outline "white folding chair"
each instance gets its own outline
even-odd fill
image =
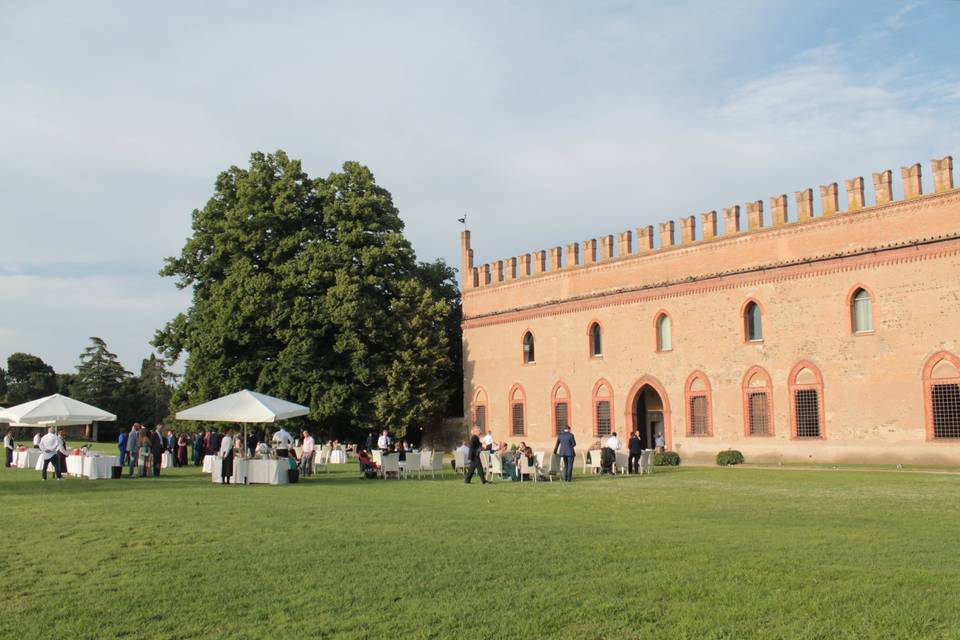
[[[589,451],[590,460],[587,466],[591,471],[592,473],[596,474],[600,473],[601,469],[601,450],[596,449]]]
[[[628,453],[625,451],[617,450],[615,453],[615,467],[614,469],[615,473],[623,474],[627,474],[629,469],[628,466],[629,462]]]
[[[330,450],[328,447],[323,447],[315,453],[314,466],[315,471],[327,471],[329,462]]]
[[[502,461],[499,455],[493,454],[490,458],[490,465],[487,474],[491,479],[495,477],[502,480],[503,472]]]
[[[406,477],[411,473],[415,472],[420,479],[421,475],[421,453],[406,453],[405,458],[405,465],[403,469],[403,476]]]
[[[454,459],[455,469],[460,473],[465,473],[467,469],[467,466],[464,454],[460,451],[454,451]]]
[[[641,453],[641,460],[643,464],[642,473],[652,474],[654,471],[654,467],[653,460],[655,452],[654,450],[646,450]]]
[[[536,463],[529,463],[527,457],[524,455],[520,455],[519,458],[520,462],[519,467],[520,481],[522,484],[524,474],[528,474],[534,482],[538,482],[538,467]]]
[[[386,479],[388,474],[395,474],[398,480],[400,479],[399,455],[395,453],[393,454],[389,454],[383,455],[380,469],[382,477]]]
[[[559,476],[561,472],[561,463],[560,456],[554,453],[544,454],[544,460],[541,464],[541,471],[552,483],[554,475]]]
[[[441,480],[442,478],[444,452],[440,451],[433,451],[429,455],[421,454],[421,469],[424,471],[429,471],[434,479],[437,471],[441,472]]]

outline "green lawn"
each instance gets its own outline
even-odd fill
[[[576,483],[465,485],[449,473],[445,480],[371,481],[357,479],[353,465],[289,486],[222,487],[194,469],[174,470],[154,480],[40,482],[37,471],[0,470],[1,532],[6,552],[0,603],[0,636],[84,638],[763,638],[960,638],[960,556],[958,552],[960,475],[703,468],[681,468],[639,478],[576,478]]]

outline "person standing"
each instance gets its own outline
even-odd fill
[[[60,448],[57,453],[61,472],[61,476],[67,469],[67,459],[68,453],[66,447],[65,429],[58,429],[57,436],[60,442]]]
[[[33,436],[33,448],[40,448],[41,434],[39,431]]]
[[[12,431],[7,431],[4,437],[5,463],[5,467],[9,468],[12,464],[14,445],[14,441]]]
[[[391,440],[388,434],[388,430],[384,429],[381,435],[377,441],[377,448],[384,452],[388,451],[391,443]]]
[[[118,438],[119,465],[122,469],[125,465],[127,453],[127,440],[128,436],[126,431],[122,430],[120,431]]]
[[[220,446],[219,455],[221,459],[221,483],[229,485],[233,473],[234,461],[233,430],[228,428],[221,441]]]
[[[467,473],[465,477],[465,483],[470,484],[475,471],[479,474],[482,484],[488,484],[482,467],[481,456],[482,445],[480,437],[481,430],[477,427],[473,427],[472,434],[469,445],[469,465]]]
[[[197,433],[193,442],[193,459],[195,466],[202,466],[204,454],[204,439],[205,433],[201,428]]]
[[[62,480],[62,468],[60,462],[60,455],[66,455],[66,450],[62,441],[55,431],[54,427],[49,427],[46,435],[41,438],[38,444],[43,458],[42,471],[42,480],[47,480],[47,470],[49,464],[53,463],[56,480]]]
[[[293,445],[293,438],[282,426],[273,436],[272,440],[277,449],[276,451],[278,458],[288,458],[290,449]]]
[[[171,429],[167,429],[166,435],[164,437],[164,444],[165,452],[170,454],[172,459],[172,466],[175,467],[179,466],[176,451],[176,439]]]
[[[558,436],[555,446],[554,453],[559,455],[563,463],[563,480],[566,482],[571,482],[572,478],[573,462],[574,464],[576,442],[569,425],[566,425],[563,430]]]
[[[188,450],[188,439],[186,433],[182,433],[177,436],[177,453],[176,451],[177,466],[186,467],[188,463],[187,448]]]
[[[135,470],[138,465],[138,456],[140,443],[138,441],[141,431],[141,425],[138,423],[134,423],[128,436],[127,441],[127,446],[129,470],[129,476],[133,478]]]
[[[139,468],[139,476],[142,478],[147,476],[148,469],[153,468],[150,463],[152,447],[150,436],[146,429],[141,428],[137,433],[135,440],[138,448],[138,456],[133,456]]]
[[[655,442],[656,452],[664,452],[665,448],[665,440],[664,435],[661,431],[656,435]]]
[[[302,431],[302,445],[301,468],[301,472],[303,476],[312,475],[314,466],[315,446],[315,440],[308,430]]]
[[[642,443],[639,436],[640,434],[639,430],[635,430],[631,435],[628,442],[629,455],[628,462],[628,474],[635,474],[639,473],[639,462],[642,452]]]
[[[366,451],[368,452],[372,451],[375,440],[374,433],[371,431],[369,431],[366,438],[365,447]]]
[[[154,430],[149,432],[151,448],[153,471],[153,477],[159,477],[161,468],[162,458],[163,452],[165,448],[162,434],[161,433],[162,425],[157,425]]]

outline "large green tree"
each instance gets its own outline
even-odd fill
[[[167,370],[166,365],[163,360],[152,354],[142,361],[140,375],[135,380],[137,387],[130,393],[136,396],[137,401],[136,410],[139,421],[154,425],[162,422],[168,418],[170,413],[170,404],[173,394],[173,385],[177,379],[176,375]]]
[[[118,409],[117,400],[120,396],[120,391],[125,381],[132,378],[133,374],[125,369],[114,353],[110,352],[104,340],[98,337],[90,337],[91,345],[85,348],[80,357],[80,364],[76,366],[77,372],[73,380],[69,382],[69,388],[75,398],[113,412]]]
[[[351,161],[326,178],[312,179],[281,150],[274,154],[253,153],[248,168],[232,167],[218,176],[213,197],[193,215],[193,233],[178,257],[168,259],[161,275],[178,277],[177,286],[193,288],[192,306],[158,331],[154,343],[169,360],[187,354],[185,376],[173,399],[176,406],[205,400],[246,387],[282,396],[310,405],[310,420],[328,434],[353,435],[360,429],[386,427],[401,432],[438,418],[450,397],[447,385],[434,386],[449,367],[449,347],[438,315],[450,313],[449,305],[420,281],[414,252],[403,234],[403,224],[389,192],[378,185],[368,168]]]
[[[52,367],[44,362],[41,358],[27,353],[17,352],[9,356],[7,362],[6,380],[7,390],[5,402],[9,405],[15,405],[52,394],[57,391],[57,377]]]

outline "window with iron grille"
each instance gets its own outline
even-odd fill
[[[521,403],[514,403],[512,406],[512,436],[521,436],[525,435],[524,430],[524,405]]]
[[[708,406],[707,397],[704,395],[693,395],[689,397],[688,430],[688,435],[697,436],[704,436],[709,435]]]
[[[611,419],[610,402],[607,400],[601,400],[596,402],[596,414],[597,436],[608,436],[612,433],[611,426]]]
[[[794,393],[794,400],[796,427],[796,437],[819,437],[821,432],[818,392],[814,389],[796,389]]]
[[[474,426],[478,427],[482,430],[486,430],[486,405],[478,405],[475,409],[475,415]]]
[[[750,435],[770,435],[769,401],[767,392],[750,392],[748,396],[748,426]]]
[[[561,433],[568,424],[568,404],[565,402],[557,402],[554,406],[554,427],[555,435]]]
[[[935,438],[960,438],[960,384],[931,384],[931,394],[933,425],[933,433]]]

